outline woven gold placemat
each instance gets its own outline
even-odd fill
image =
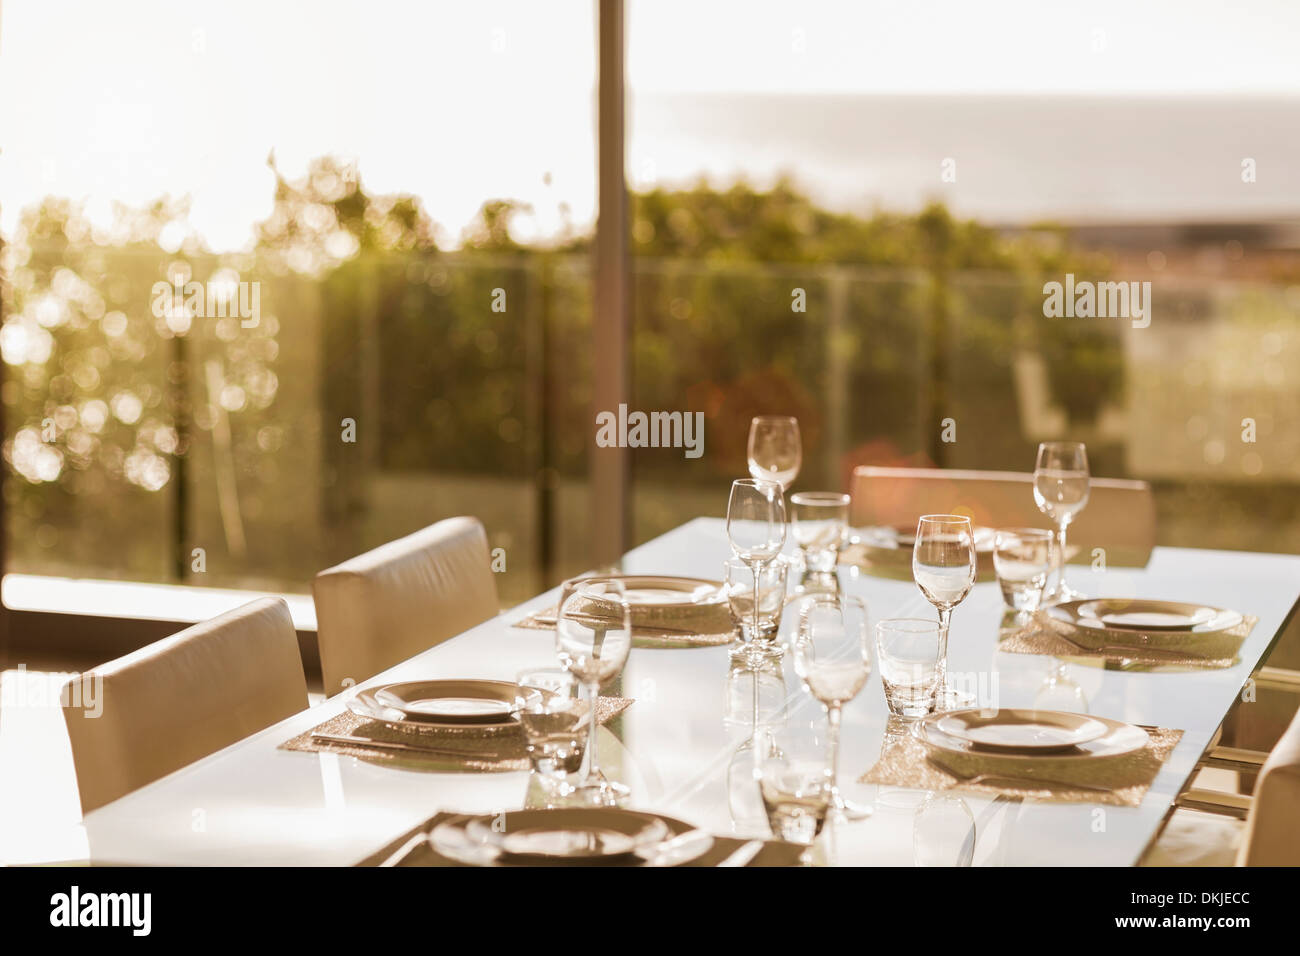
[[[998,647],[1007,652],[1114,662],[1131,662],[1152,666],[1167,666],[1191,669],[1220,669],[1235,666],[1237,651],[1256,625],[1258,617],[1245,615],[1241,623],[1223,632],[1195,635],[1196,653],[1185,653],[1168,643],[1155,643],[1145,646],[1128,643],[1124,634],[1118,639],[1126,641],[1121,645],[1112,644],[1100,648],[1079,646],[1086,643],[1095,644],[1104,637],[1095,633],[1084,633],[1082,629],[1039,612],[1023,627],[1012,626],[1003,630]],[[1156,636],[1167,641],[1172,639],[1166,634]]]
[[[679,648],[729,645],[735,637],[728,611],[723,607],[720,614],[712,613],[705,615],[698,631],[685,626],[673,627],[633,624],[633,646],[640,648]],[[551,607],[533,613],[510,625],[518,628],[554,631],[557,608]]]
[[[968,782],[960,778],[981,773],[1009,773],[1001,763],[995,768],[988,760],[977,756],[942,755],[957,772],[930,759],[930,748],[912,734],[906,724],[894,723],[892,732],[887,732],[880,759],[859,780],[863,783],[931,791],[962,790],[1056,803],[1076,802],[1137,807],[1165,761],[1183,735],[1183,731],[1164,728],[1146,729],[1151,743],[1135,753],[1087,760],[1036,757],[1030,766],[1014,769],[1015,779],[1026,781],[1022,787],[1009,783]],[[1103,789],[1085,789],[1071,784]]]
[[[362,758],[374,762],[433,772],[464,771],[484,772],[529,770],[530,766],[521,729],[516,726],[487,730],[471,727],[453,729],[433,728],[416,732],[401,730],[345,710],[340,714],[281,744],[279,749],[298,751],[335,753]],[[425,754],[314,740],[315,733],[369,737],[376,740],[427,746],[441,752]],[[597,724],[602,725],[615,718],[633,703],[633,699],[618,697],[600,697],[597,702]]]

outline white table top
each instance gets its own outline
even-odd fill
[[[337,755],[283,751],[277,745],[343,710],[343,698],[333,698],[87,815],[84,821],[92,860],[121,863],[201,865],[351,865],[441,809],[481,812],[522,806],[528,784],[527,773],[421,773]],[[1127,865],[1136,861],[1214,733],[1300,595],[1300,556],[1158,548],[1145,569],[1071,567],[1070,583],[1092,595],[1152,597],[1203,602],[1256,615],[1260,619],[1232,669],[1189,672],[1125,672],[1078,665],[1067,668],[1092,713],[1126,721],[1180,728],[1186,732],[1139,808],[993,801],[973,794],[960,796],[979,823],[974,865]],[[633,649],[622,679],[622,693],[637,700],[622,716],[621,746],[606,732],[601,765],[633,786],[636,804],[686,819],[716,833],[750,833],[734,822],[728,799],[727,764],[751,728],[726,718],[728,658],[726,648]],[[840,766],[845,795],[876,807],[871,819],[835,828],[832,855],[842,865],[913,865],[916,852],[915,809],[923,794],[853,784],[879,755],[887,711],[876,675],[845,712]],[[521,668],[554,663],[552,633],[511,627],[509,623],[556,599],[551,592],[404,662],[369,682],[441,677],[513,678]],[[1055,659],[995,651],[1002,604],[996,583],[980,583],[954,614],[950,645],[950,670],[996,675],[999,706],[1032,706]],[[624,570],[717,578],[728,549],[721,520],[699,518],[632,551]],[[867,600],[872,618],[934,615],[914,584],[841,571],[845,589]],[[815,719],[820,712],[787,674],[792,719]]]

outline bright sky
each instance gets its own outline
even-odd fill
[[[594,203],[594,0],[400,3],[393,0],[318,0],[309,4],[258,0],[133,0],[119,3],[0,0],[0,228],[12,231],[19,209],[50,193],[82,199],[102,222],[113,198],[137,205],[164,193],[192,196],[192,221],[215,249],[239,248],[269,209],[273,179],[264,161],[273,148],[284,173],[299,176],[310,158],[327,153],[358,159],[369,189],[415,192],[452,243],[485,198],[523,198],[538,210],[527,230],[553,232],[563,202],[579,226],[591,220]],[[895,0],[891,2],[710,2],[706,0],[633,0],[628,16],[629,78],[635,95],[680,92],[883,93],[1261,93],[1300,96],[1300,3],[1264,0],[1227,4],[1173,0],[1062,3]],[[637,127],[634,101],[629,134],[630,169],[658,132]]]

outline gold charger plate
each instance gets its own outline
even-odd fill
[[[1055,616],[1081,627],[1099,630],[1145,633],[1159,632],[1174,633],[1207,633],[1224,631],[1240,624],[1243,619],[1240,613],[1203,604],[1145,599],[1100,598],[1071,601],[1049,608],[1058,612]]]
[[[558,808],[521,810],[490,817],[472,817],[463,827],[465,837],[472,842],[495,848],[504,859],[550,861],[598,861],[648,850],[668,838],[670,830],[663,820],[651,814],[619,809]]]
[[[992,750],[965,739],[944,732],[937,726],[941,720],[959,715],[986,715],[995,718],[1001,715],[1020,720],[1044,720],[1048,714],[1057,715],[1058,719],[1068,716],[1062,712],[1038,711],[1023,709],[1007,709],[987,710],[973,709],[932,714],[917,720],[911,732],[933,752],[943,756],[962,758],[965,763],[973,758],[992,764],[1001,764],[1023,768],[1036,762],[1050,761],[1054,763],[1076,764],[1081,762],[1130,754],[1148,745],[1150,739],[1146,731],[1136,726],[1102,717],[1092,716],[1088,718],[1104,725],[1106,731],[1097,737],[1069,747],[1050,750]]]
[[[1045,753],[1067,751],[1106,735],[1110,730],[1104,722],[1087,715],[1064,712],[1032,710],[1002,709],[998,710],[958,710],[935,715],[934,726],[939,733],[970,743],[974,749],[1000,752]]]
[[[590,581],[618,581],[623,586],[625,599],[629,607],[633,626],[645,628],[660,626],[682,628],[695,624],[702,628],[701,633],[710,632],[713,627],[730,627],[729,613],[721,581],[679,576],[678,575],[602,575],[584,579]]]
[[[1042,609],[1035,614],[1035,619],[1049,630],[1085,651],[1119,655],[1124,648],[1131,648],[1137,656],[1144,651],[1165,656],[1176,655],[1214,660],[1235,658],[1248,633],[1242,614],[1205,605],[1138,599],[1095,598],[1067,602]],[[1184,624],[1177,629],[1170,626],[1179,620]]]
[[[679,865],[700,858],[710,849],[714,841],[706,833],[686,843],[664,860],[656,861],[657,849],[671,839],[695,831],[688,825],[671,817],[616,808],[558,808],[542,810],[518,810],[495,815],[457,816],[438,824],[428,836],[433,850],[453,861],[479,866],[598,865]],[[522,841],[523,853],[505,851],[505,845],[511,832]],[[583,851],[594,833],[604,848],[598,852]],[[550,846],[562,849],[560,854],[534,851]]]

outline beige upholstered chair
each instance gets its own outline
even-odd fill
[[[325,693],[332,695],[342,690],[347,680],[358,682],[496,615],[499,608],[485,532],[478,519],[463,516],[444,520],[406,537],[393,541],[318,574],[312,586],[318,621],[318,640]]]
[[[1195,790],[1182,795],[1159,838],[1142,862],[1148,866],[1195,865],[1225,865],[1235,863],[1244,866],[1300,866],[1300,710],[1265,761],[1257,779],[1253,798]],[[1244,824],[1231,818],[1245,816]]]
[[[284,600],[264,597],[77,676],[63,690],[63,709],[71,744],[83,814],[297,712],[308,706],[306,683],[294,626]]]
[[[851,489],[851,522],[855,527],[874,526],[915,527],[919,515],[935,513],[968,514],[976,525],[991,527],[1052,527],[1035,505],[1032,492],[1033,476],[1029,473],[860,466],[854,470]],[[1069,529],[1069,544],[1080,549],[1075,560],[1088,561],[1094,548],[1104,548],[1106,564],[1145,567],[1155,543],[1155,505],[1149,484],[1141,481],[1094,478],[1091,483],[1089,503]]]

